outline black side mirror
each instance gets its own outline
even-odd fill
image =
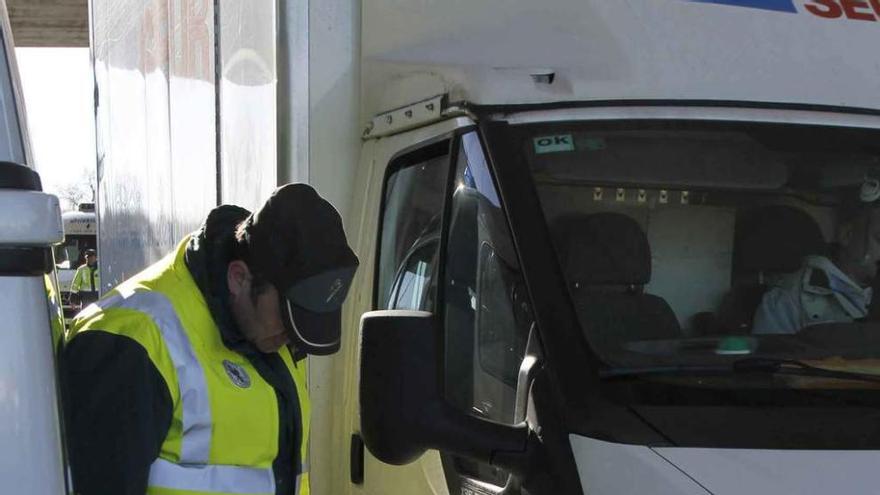
[[[497,466],[515,473],[523,466],[530,441],[530,434],[527,425],[509,426],[482,420],[455,409],[444,400],[441,393],[440,347],[441,337],[439,326],[432,313],[394,310],[364,313],[361,322],[361,357],[360,396],[361,434],[368,449],[377,459],[390,464],[401,465],[414,461],[428,449],[435,449]]]

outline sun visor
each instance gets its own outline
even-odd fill
[[[748,137],[737,133],[719,133],[647,131],[613,131],[609,132],[578,132],[535,137],[527,143],[529,160],[538,180],[559,180],[601,184],[629,185],[641,187],[698,188],[748,190],[777,190],[788,181],[788,169],[779,153],[767,149]]]

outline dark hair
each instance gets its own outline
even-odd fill
[[[256,304],[258,296],[266,292],[271,285],[267,278],[257,271],[252,268],[254,264],[250,262],[251,256],[248,244],[248,236],[245,228],[248,221],[245,220],[238,224],[235,231],[232,253],[230,261],[240,260],[244,262],[248,267],[252,276],[250,297],[253,303]]]

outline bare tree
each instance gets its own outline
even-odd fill
[[[94,202],[96,198],[96,176],[88,171],[84,171],[78,179],[62,186],[58,190],[57,195],[61,202],[62,210],[66,211],[78,209],[79,204],[86,202]]]

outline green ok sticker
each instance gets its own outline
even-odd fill
[[[535,153],[540,154],[573,151],[575,150],[574,140],[571,134],[564,134],[562,135],[558,135],[538,137],[533,139],[534,145]]]

